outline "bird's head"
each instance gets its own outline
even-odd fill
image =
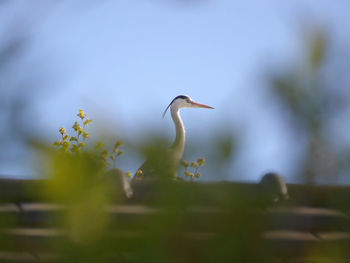
[[[163,118],[164,116],[169,107],[172,109],[179,110],[177,109],[184,108],[203,108],[214,109],[213,107],[203,104],[194,101],[188,96],[184,95],[180,95],[176,97],[172,100],[172,101],[168,106],[164,112],[163,114]]]

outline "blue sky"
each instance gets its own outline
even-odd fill
[[[10,21],[15,17],[23,17],[18,26],[26,29],[26,23],[33,23],[36,14],[49,13],[36,27],[29,27],[27,34],[31,36],[30,44],[20,64],[15,66],[19,79],[31,78],[34,74],[46,91],[31,105],[36,113],[36,130],[44,128],[46,136],[53,139],[57,136],[57,128],[62,125],[70,126],[78,109],[83,108],[95,121],[95,126],[118,133],[131,139],[142,136],[142,132],[152,127],[167,134],[171,138],[175,135],[169,114],[163,121],[161,114],[172,98],[180,94],[190,95],[193,99],[214,106],[216,111],[186,110],[182,112],[189,140],[215,132],[224,123],[245,131],[243,138],[244,154],[240,157],[246,180],[254,180],[265,170],[274,169],[291,177],[298,172],[295,166],[303,146],[295,146],[295,137],[287,132],[288,126],[278,112],[278,107],[265,105],[270,96],[264,88],[263,73],[270,69],[283,67],[286,63],[297,62],[302,55],[303,41],[302,36],[313,23],[326,26],[329,31],[341,39],[350,42],[344,31],[350,24],[349,18],[350,4],[346,1],[291,1],[266,0],[262,1],[244,1],[216,0],[194,1],[187,5],[186,1],[129,0],[103,1],[85,9],[68,1],[52,6],[46,2],[19,1],[6,6],[1,11],[0,21]],[[0,168],[0,173],[7,174],[27,173],[26,168],[7,167]],[[36,7],[33,16],[26,15],[25,9]],[[131,167],[124,167],[129,170],[136,170]]]

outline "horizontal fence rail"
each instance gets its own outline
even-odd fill
[[[236,183],[232,182],[204,183],[163,183],[148,181],[135,182],[132,186],[134,195],[130,198],[122,198],[119,192],[108,193],[108,202],[102,207],[88,207],[72,205],[43,194],[43,189],[47,186],[48,180],[22,180],[0,179],[0,262],[66,262],[75,257],[85,262],[168,262],[229,262],[240,260],[244,262],[290,262],[350,262],[350,188],[346,186],[322,186],[288,185],[289,199],[276,202],[267,202],[259,184]],[[96,210],[100,218],[93,215]],[[76,217],[83,220],[75,222]],[[93,241],[99,244],[93,246]]]

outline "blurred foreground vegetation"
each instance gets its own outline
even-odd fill
[[[0,234],[0,246],[15,251],[19,246],[26,251],[31,251],[42,262],[42,252],[52,254],[51,261],[58,262],[213,262],[224,262],[241,261],[252,262],[257,259],[261,249],[260,228],[261,222],[258,215],[246,209],[246,202],[250,203],[255,198],[241,199],[232,199],[228,192],[218,188],[213,192],[208,188],[198,188],[194,180],[200,177],[199,168],[204,165],[205,159],[201,158],[193,162],[183,161],[184,179],[168,178],[168,172],[161,168],[157,170],[159,177],[155,180],[143,178],[132,183],[134,193],[131,197],[125,195],[122,178],[128,174],[117,168],[117,159],[120,155],[122,142],[118,141],[110,152],[103,147],[101,142],[95,147],[89,147],[87,126],[92,122],[81,109],[77,115],[81,120],[74,123],[73,129],[76,134],[70,135],[65,127],[59,129],[61,139],[55,141],[52,147],[36,142],[36,146],[42,153],[44,178],[42,187],[27,189],[28,193],[33,193],[33,199],[60,205],[64,211],[46,219],[37,226],[44,227],[54,232],[51,237],[37,247],[37,239],[24,244]],[[145,151],[147,158],[162,167],[167,161],[164,157],[163,148],[156,140],[153,144],[148,143]],[[10,217],[4,217],[0,223],[0,230],[17,229],[23,223],[12,221]],[[218,206],[202,206],[206,196]],[[30,222],[26,227],[33,226]],[[231,210],[234,206],[238,210]],[[257,252],[252,255],[251,250]],[[222,214],[217,213],[224,210]]]
[[[350,198],[348,188],[309,188],[305,189],[290,185],[290,200],[276,200],[271,193],[275,187],[256,184],[208,183],[193,182],[200,166],[204,165],[205,159],[201,158],[194,162],[182,161],[186,174],[193,167],[192,177],[182,180],[168,177],[168,172],[161,168],[166,160],[162,151],[164,147],[157,141],[152,145],[149,141],[144,151],[149,159],[159,163],[159,178],[148,181],[147,177],[131,182],[132,194],[126,195],[123,179],[128,177],[128,173],[118,169],[118,159],[121,155],[123,142],[117,141],[109,151],[101,143],[97,143],[97,147],[90,147],[88,141],[90,134],[87,127],[91,122],[81,109],[77,115],[81,120],[73,123],[73,134],[62,126],[59,130],[60,139],[50,146],[36,142],[35,146],[43,153],[42,172],[45,179],[24,183],[18,188],[12,188],[8,194],[0,182],[0,195],[0,263],[2,250],[16,252],[23,251],[39,262],[219,262],[274,262],[298,255],[313,260],[312,262],[339,262],[348,258],[347,247],[341,239],[331,242],[318,243],[315,237],[312,242],[303,244],[303,238],[297,240],[298,232],[294,230],[290,233],[282,227],[284,223],[290,224],[294,206],[310,206],[310,210],[300,216],[305,219],[307,214],[312,214],[315,225],[296,221],[294,227],[308,235],[310,231],[323,234],[324,231],[346,234],[350,227],[348,218],[333,213],[329,208],[347,211]],[[315,218],[318,213],[324,219],[323,209],[332,215],[328,224],[318,222]],[[14,204],[16,213],[8,213],[2,203]],[[233,142],[223,145],[223,153],[231,154]],[[277,209],[275,217],[269,218],[270,209]],[[284,209],[286,220],[278,209]],[[294,235],[294,240],[289,238]]]
[[[39,169],[45,179],[42,187],[25,190],[34,198],[28,201],[43,201],[64,206],[64,212],[51,214],[40,223],[17,220],[10,214],[0,215],[0,230],[4,233],[10,229],[47,227],[53,231],[31,239],[21,242],[6,235],[0,235],[0,247],[11,251],[21,247],[35,255],[35,245],[38,241],[43,252],[61,256],[52,260],[62,262],[173,262],[265,262],[264,245],[261,238],[264,221],[261,214],[251,210],[252,205],[260,211],[265,211],[266,207],[256,196],[241,192],[229,192],[226,183],[215,188],[203,187],[198,168],[204,160],[194,152],[183,165],[180,171],[183,181],[161,180],[148,186],[147,182],[135,182],[134,203],[124,195],[120,175],[131,176],[127,171],[120,171],[118,163],[124,151],[120,140],[111,144],[89,146],[85,141],[91,136],[86,127],[91,123],[83,111],[77,114],[83,123],[73,124],[73,136],[65,129],[60,129],[61,139],[54,144],[61,150],[56,150],[32,133],[31,103],[43,90],[37,90],[37,80],[24,79],[13,84],[8,73],[12,66],[19,61],[28,44],[29,35],[19,33],[8,37],[8,43],[0,48],[0,65],[1,89],[6,91],[0,98],[2,110],[0,114],[2,126],[0,140],[2,163],[6,163],[16,145],[29,145],[41,151],[43,158]],[[297,163],[299,182],[311,184],[324,183],[337,183],[339,178],[348,178],[350,173],[349,112],[350,103],[348,69],[346,50],[341,52],[325,29],[315,29],[305,40],[305,53],[301,55],[299,61],[282,70],[273,69],[266,77],[272,100],[268,103],[276,103],[289,131],[294,132],[295,144],[302,148],[300,159]],[[226,132],[215,132],[211,142],[198,142],[208,163],[208,174],[221,179],[226,179],[242,153],[240,137],[225,126]],[[161,138],[156,138],[132,149],[163,167]],[[325,249],[330,259],[326,262],[342,260],[344,251],[340,246],[330,246]],[[331,204],[339,209],[347,210],[349,200],[335,195],[322,204]],[[314,262],[324,262],[317,259],[321,252],[316,249],[304,252],[314,258]],[[14,195],[11,200],[5,199],[0,201],[15,203],[21,214],[21,205]],[[134,208],[123,207],[133,203]],[[163,176],[161,168],[159,178]],[[340,227],[344,225],[333,224]]]
[[[298,176],[300,181],[311,184],[320,183],[336,183],[340,180],[349,183],[350,165],[350,148],[348,132],[350,125],[349,111],[350,105],[349,79],[345,71],[350,66],[343,63],[347,59],[346,50],[338,50],[334,40],[327,31],[321,28],[311,28],[304,37],[305,47],[303,56],[285,71],[272,73],[269,79],[271,83],[270,87],[275,97],[277,97],[281,105],[281,110],[285,111],[285,117],[289,126],[295,137],[295,145],[303,145],[304,149],[300,163],[298,164],[301,168]],[[339,56],[344,52],[345,57]]]

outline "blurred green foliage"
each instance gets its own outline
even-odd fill
[[[59,262],[191,262],[227,262],[247,260],[249,262],[260,259],[261,244],[259,236],[261,227],[260,216],[251,213],[246,209],[244,200],[234,199],[216,189],[213,193],[210,189],[203,191],[191,182],[201,177],[199,170],[207,162],[204,157],[191,162],[183,161],[184,177],[173,177],[174,168],[168,160],[166,143],[158,138],[145,144],[140,149],[148,159],[148,163],[157,174],[150,190],[140,193],[142,202],[149,204],[148,208],[135,208],[138,212],[132,217],[108,212],[111,205],[123,204],[128,201],[116,192],[121,190],[109,177],[113,175],[106,172],[109,166],[115,168],[117,159],[122,153],[123,142],[117,141],[110,153],[101,141],[94,147],[89,147],[87,127],[90,121],[81,109],[78,114],[79,120],[73,124],[73,136],[63,127],[59,128],[61,139],[53,144],[57,149],[44,148],[45,177],[49,179],[42,193],[47,200],[64,205],[66,209],[62,216],[54,218],[54,225],[61,226],[64,236],[61,240],[56,238],[48,242],[49,248],[59,255]],[[220,209],[227,211],[219,216],[215,213],[206,218],[201,212],[193,212],[193,206],[199,196],[214,196],[220,201]],[[228,157],[231,155],[233,146],[221,142],[222,153]],[[143,180],[136,180],[136,190],[138,184],[143,184]],[[169,177],[176,180],[160,180]],[[107,161],[114,161],[113,166]],[[257,254],[251,254],[252,249]],[[236,207],[239,213],[234,212]]]
[[[301,139],[295,143],[301,144],[305,138],[307,142],[304,154],[304,161],[299,165],[301,166],[299,178],[301,181],[313,184],[322,182],[335,183],[341,174],[345,174],[349,172],[350,151],[339,146],[339,141],[344,139],[335,134],[345,127],[332,127],[332,120],[342,118],[343,124],[347,123],[346,114],[350,97],[347,88],[344,87],[343,78],[333,78],[333,82],[326,81],[330,74],[334,74],[334,61],[330,60],[334,57],[329,47],[332,43],[330,38],[326,31],[321,29],[315,29],[308,34],[305,56],[300,64],[281,73],[275,74],[270,77],[271,87],[273,92],[279,99],[283,108],[287,110],[290,114],[286,120],[294,124],[290,126],[294,129],[295,135]],[[346,145],[341,143],[342,147]]]
[[[141,207],[138,219],[129,218],[121,213],[116,215],[106,212],[109,205],[119,205],[125,202],[121,196],[115,193],[120,190],[106,174],[108,168],[117,168],[119,158],[123,153],[123,141],[117,141],[109,151],[101,141],[94,147],[89,147],[87,141],[90,137],[88,127],[91,122],[84,111],[80,110],[77,115],[79,119],[73,126],[73,136],[63,127],[59,129],[61,139],[54,143],[58,150],[45,149],[43,163],[45,177],[50,179],[41,194],[52,202],[63,204],[66,209],[62,216],[53,218],[53,225],[61,226],[64,238],[53,238],[47,242],[47,246],[60,256],[58,262],[100,262],[104,260],[110,262],[264,262],[261,240],[261,229],[263,221],[259,215],[251,213],[244,205],[246,200],[236,199],[219,189],[204,191],[197,189],[195,184],[187,182],[202,177],[198,169],[205,164],[205,158],[192,162],[183,161],[185,181],[160,180],[151,191],[157,200],[143,215]],[[337,81],[330,86],[324,80],[323,76],[328,65],[329,49],[332,43],[327,32],[320,30],[311,33],[307,44],[304,64],[280,74],[274,74],[270,79],[272,91],[279,99],[284,109],[290,112],[297,131],[301,130],[308,142],[301,174],[302,180],[309,183],[316,183],[319,177],[329,177],[328,182],[334,182],[337,174],[350,172],[350,154],[337,146],[327,132],[331,121],[348,99],[348,89],[335,90],[334,86],[344,85]],[[229,173],[230,163],[239,148],[239,136],[234,136],[232,131],[222,134],[217,133],[210,142],[212,150],[207,158],[214,168],[211,172],[218,176]],[[161,139],[157,138],[146,143],[140,150],[148,159],[151,167],[157,172],[159,178],[173,178],[174,167],[168,162],[165,145]],[[199,197],[204,201],[208,195],[217,197],[218,208],[229,212],[218,214],[213,213],[208,219],[200,213],[187,213]],[[23,140],[26,136],[23,123],[19,125],[17,117],[25,104],[24,95],[11,104],[9,112],[11,129]],[[0,54],[2,66],[24,47],[24,38],[15,38]],[[0,217],[0,231],[17,227],[20,223],[12,215]],[[333,260],[342,259],[342,249],[335,247],[327,247],[329,255],[333,255]],[[0,246],[16,249],[17,243],[10,243],[6,236],[0,234]],[[317,257],[319,251],[306,251],[312,257]],[[2,136],[2,146],[7,145],[7,136]],[[179,185],[188,187],[185,192]]]

